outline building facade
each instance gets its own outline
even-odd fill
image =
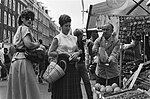
[[[36,0],[0,0],[0,43],[4,43],[4,45],[10,45],[12,44],[12,40],[14,35],[16,31],[18,26],[17,21],[19,15],[21,11],[25,9],[26,8],[32,9],[35,13],[35,22],[34,20],[32,31],[34,36],[36,40],[42,39],[44,45],[48,46],[50,45],[53,38],[53,37],[59,33],[58,26],[56,26],[54,22],[50,19],[53,19],[48,15],[48,11],[44,6],[43,7],[41,2],[37,2]]]

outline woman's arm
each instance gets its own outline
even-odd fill
[[[48,56],[52,57],[56,57],[57,53],[58,54],[56,50],[57,50],[58,46],[58,39],[56,38],[54,38],[52,43],[50,47],[49,46]]]
[[[28,49],[34,49],[39,47],[41,45],[37,42],[32,42],[31,39],[31,34],[27,34],[23,39],[23,41],[25,45]]]
[[[132,40],[133,41],[129,44],[125,44],[123,48],[123,49],[127,50],[126,49],[132,48],[140,41]]]

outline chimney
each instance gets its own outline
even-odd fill
[[[42,10],[44,10],[44,6],[42,6]]]
[[[48,14],[48,10],[45,10],[45,13]]]

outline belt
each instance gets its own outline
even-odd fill
[[[16,52],[25,52],[25,49],[16,49]]]

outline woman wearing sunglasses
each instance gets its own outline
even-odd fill
[[[32,49],[38,48],[40,44],[37,41],[36,43],[31,33],[30,27],[32,27],[33,22],[35,14],[31,10],[27,9],[26,9],[22,11],[20,16],[19,17],[18,22],[19,26],[13,39],[13,45],[15,46],[16,50],[16,51],[13,56],[11,65],[9,73],[8,85],[7,94],[7,99],[41,99],[40,92],[39,88],[38,88],[36,76],[34,71],[32,62],[26,59],[24,53],[25,48]]]

